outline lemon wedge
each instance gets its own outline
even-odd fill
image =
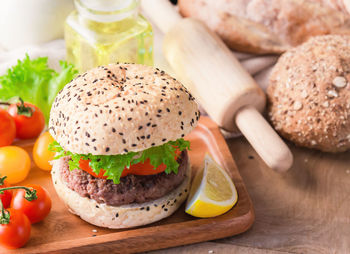
[[[186,206],[186,213],[196,217],[204,218],[218,216],[228,211],[236,204],[238,196],[236,189],[232,180],[225,170],[218,165],[207,153],[204,160],[204,165],[194,178]]]

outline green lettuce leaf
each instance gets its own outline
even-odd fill
[[[56,154],[54,159],[58,159],[65,156],[70,156],[69,165],[70,170],[79,169],[79,163],[80,159],[90,160],[89,164],[95,174],[99,174],[101,169],[103,169],[107,172],[103,175],[110,179],[116,184],[120,183],[120,177],[124,169],[128,169],[131,165],[143,162],[147,159],[150,159],[150,163],[156,168],[163,163],[167,166],[165,172],[168,174],[172,172],[177,173],[179,165],[175,158],[176,154],[176,150],[182,151],[190,148],[190,142],[181,138],[175,141],[168,142],[160,146],[152,147],[140,152],[130,152],[125,154],[113,155],[109,155],[75,154],[69,151],[65,151],[56,140],[49,145],[49,150],[57,153]]]
[[[47,57],[41,57],[31,60],[27,54],[26,56],[22,61],[18,60],[17,65],[7,70],[7,73],[0,77],[0,100],[5,101],[15,97],[20,97],[25,101],[34,104],[40,108],[44,114],[47,122],[49,118],[50,109],[56,95],[69,81],[73,79],[78,72],[74,67],[74,66],[63,61],[60,61],[61,70],[60,74],[49,68],[47,62],[48,61]]]

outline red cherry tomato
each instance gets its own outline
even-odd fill
[[[36,137],[40,134],[45,126],[45,120],[44,116],[42,112],[39,108],[32,104],[28,103],[24,103],[25,108],[26,107],[30,107],[32,110],[32,115],[30,116],[26,116],[18,113],[18,106],[21,104],[11,104],[9,108],[8,109],[9,114],[13,117],[16,125],[16,134],[17,138],[24,139],[28,139]]]
[[[10,205],[12,197],[12,192],[10,190],[6,190],[1,194],[0,195],[0,199],[2,203],[4,208],[8,208]],[[11,186],[5,181],[3,182],[5,183],[1,184],[2,180],[0,178],[0,188],[3,188]]]
[[[11,116],[6,110],[0,108],[0,147],[2,146],[6,146],[11,145],[16,135],[16,127],[14,119]]]
[[[31,226],[30,222],[26,215],[19,211],[18,211],[11,208],[6,210],[10,215],[10,222],[7,224],[0,224],[0,245],[8,249],[12,249],[19,248],[26,244],[30,238]]]
[[[34,184],[24,186],[27,187],[32,188],[36,190],[37,199],[31,201],[25,200],[25,190],[21,189],[15,191],[14,196],[11,203],[11,208],[23,212],[27,216],[31,223],[36,223],[42,221],[49,213],[51,209],[51,199],[48,193],[44,188],[40,186],[35,184]]]

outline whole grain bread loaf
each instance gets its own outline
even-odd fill
[[[230,48],[240,51],[259,54],[268,53],[281,53],[292,47],[296,46],[306,41],[311,37],[318,35],[333,34],[350,34],[350,16],[346,9],[350,9],[350,4],[345,0],[231,0],[179,0],[179,8],[182,15],[188,17],[194,17],[203,21],[213,30],[218,33]]]

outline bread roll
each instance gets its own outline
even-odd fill
[[[316,37],[282,55],[272,71],[270,78],[270,84],[267,90],[269,116],[273,125],[282,136],[301,146],[317,149],[328,152],[340,152],[350,149],[350,49],[350,36],[329,35]]]
[[[66,150],[80,154],[107,155],[122,154],[132,151],[136,152],[155,146],[161,145],[169,141],[178,139],[185,136],[195,127],[199,117],[198,107],[193,97],[182,84],[162,71],[148,66],[133,64],[112,64],[93,69],[79,76],[64,87],[56,97],[50,113],[49,130],[54,139]]]

